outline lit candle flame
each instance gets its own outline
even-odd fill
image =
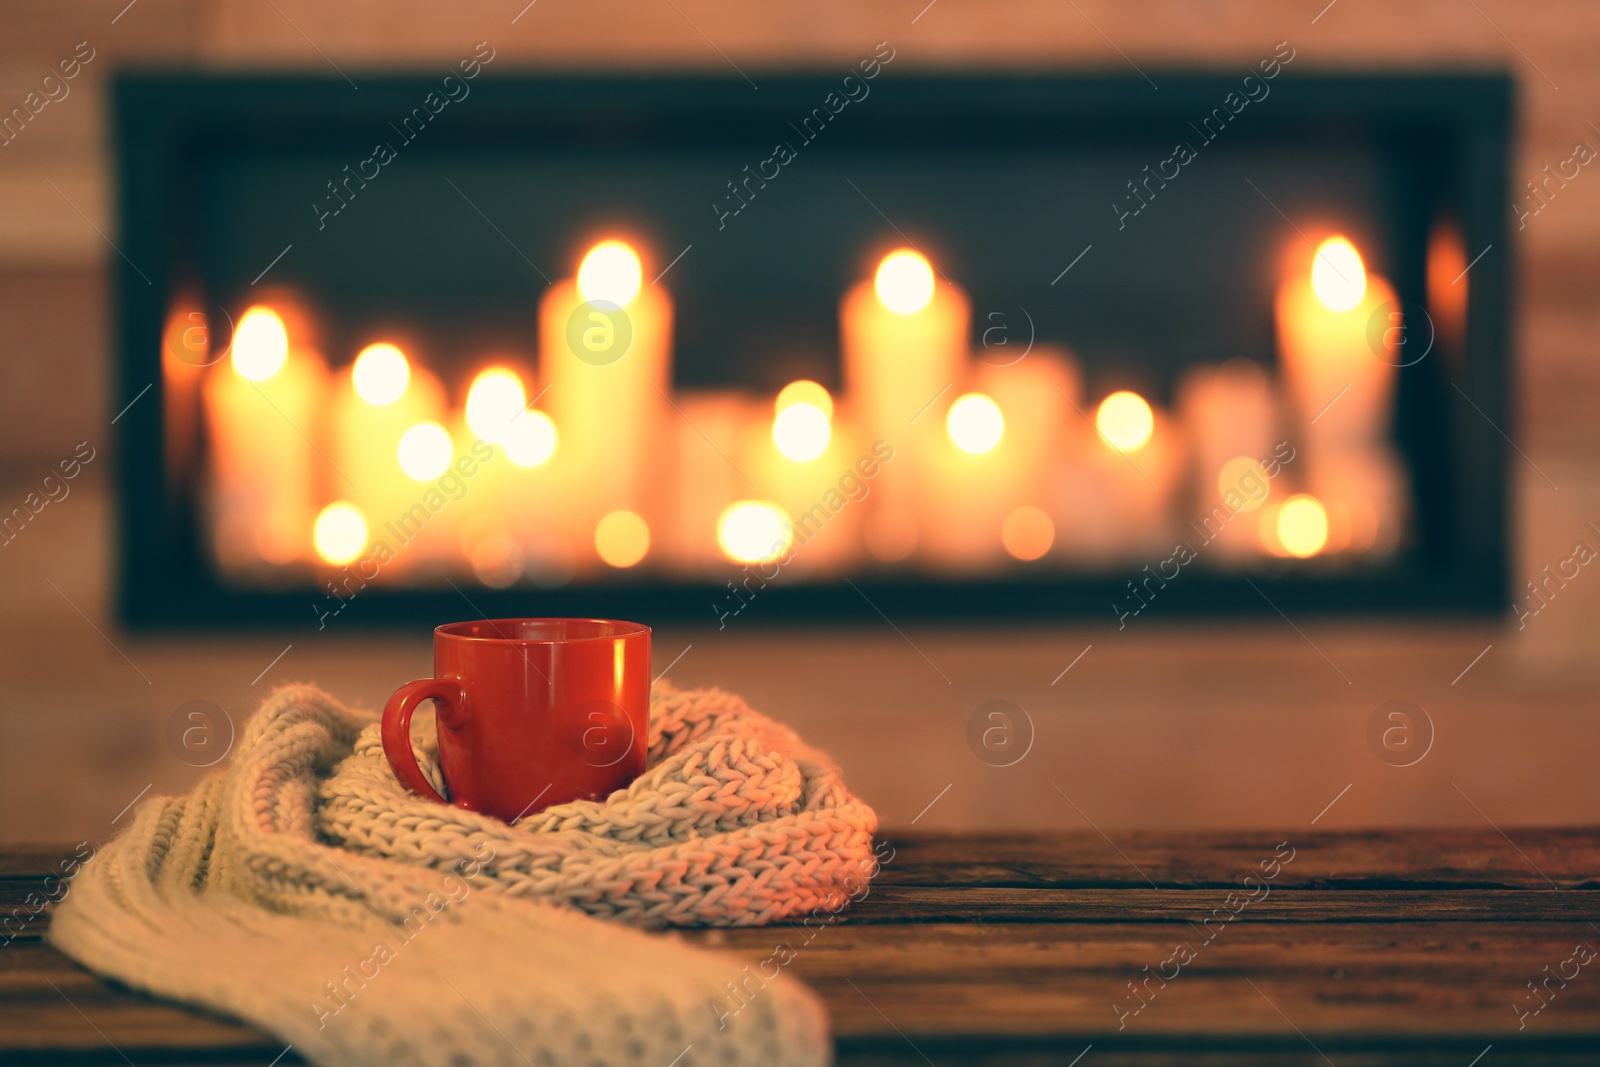
[[[428,481],[441,475],[449,467],[453,454],[453,444],[448,431],[437,422],[423,422],[412,426],[402,435],[398,443],[397,458],[401,469],[416,482]]]
[[[935,283],[933,270],[925,257],[912,249],[900,249],[891,253],[882,260],[875,275],[874,286],[877,297],[884,306],[901,315],[910,315],[920,311],[929,304],[933,296]]]
[[[288,343],[286,328],[280,316],[269,307],[259,305],[248,308],[235,329],[232,347],[232,361],[235,371],[247,380],[258,382],[268,380],[280,371],[287,359]]]
[[[778,505],[760,501],[740,501],[729,506],[720,517],[717,533],[719,545],[729,558],[742,563],[768,562],[782,556],[789,548],[792,538],[792,527],[786,513]]]
[[[1097,410],[1096,427],[1102,438],[1113,447],[1124,452],[1133,451],[1143,447],[1152,437],[1154,426],[1153,413],[1148,403],[1136,393],[1129,391],[1117,391],[1106,397]]]
[[[394,403],[403,395],[409,383],[410,374],[408,362],[399,348],[392,344],[379,342],[368,346],[359,353],[352,368],[352,382],[358,397],[373,407],[384,407]]]
[[[1327,511],[1316,498],[1304,493],[1292,497],[1283,504],[1276,517],[1276,530],[1278,541],[1290,555],[1301,558],[1313,557],[1327,545],[1329,529]]]
[[[331,565],[340,566],[356,560],[367,545],[368,527],[362,512],[352,503],[341,501],[326,506],[316,518],[313,529],[313,543],[320,557]]]
[[[785,408],[797,403],[807,403],[821,410],[831,420],[834,412],[833,401],[826,388],[816,382],[808,380],[797,380],[784,387],[777,396],[774,408],[775,413],[781,413]]]
[[[1351,310],[1361,303],[1367,288],[1366,272],[1360,254],[1349,240],[1341,235],[1324,240],[1317,248],[1312,264],[1311,281],[1313,289],[1319,300],[1331,310],[1342,312]]]
[[[598,244],[587,253],[582,261],[577,274],[577,287],[585,301],[606,301],[620,308],[625,307],[638,295],[642,284],[642,265],[639,257],[633,248],[620,240],[607,240]]]
[[[946,429],[951,440],[959,449],[970,454],[983,454],[992,450],[998,445],[1004,434],[1004,418],[1000,408],[990,397],[980,393],[970,393],[961,397],[952,404],[946,419]]]
[[[520,379],[514,371],[504,367],[492,367],[478,374],[469,388],[465,409],[468,426],[481,440],[497,443],[505,439],[512,423],[526,406],[526,395]]]
[[[820,407],[808,402],[797,402],[784,407],[774,419],[772,430],[774,444],[782,455],[794,462],[807,462],[825,453],[831,438],[831,425],[828,415]]]

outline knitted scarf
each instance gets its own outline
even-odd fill
[[[396,781],[384,759],[375,715],[346,707],[312,686],[274,692],[247,724],[229,764],[186,796],[143,801],[127,829],[85,864],[51,922],[50,940],[84,966],[136,988],[231,1015],[272,1033],[312,1063],[393,1065],[700,1064],[816,1065],[831,1060],[826,1017],[810,991],[782,974],[754,978],[742,962],[630,927],[760,924],[859,898],[874,870],[874,812],[846,790],[834,765],[788,730],[719,690],[678,691],[667,682],[652,692],[647,772],[603,801],[559,804],[513,825],[413,796]],[[442,790],[432,743],[418,741],[424,770]]]

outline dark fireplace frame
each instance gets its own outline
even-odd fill
[[[1275,562],[1250,575],[1194,572],[1165,592],[1157,616],[1503,613],[1510,599],[1509,433],[1512,438],[1510,161],[1514,93],[1510,76],[1500,72],[1342,74],[1295,69],[1278,78],[1258,131],[1354,126],[1429,130],[1453,153],[1437,163],[1470,257],[1473,261],[1464,346],[1458,362],[1424,360],[1437,399],[1427,431],[1439,437],[1430,447],[1401,442],[1410,467],[1431,469],[1416,481],[1417,544],[1385,568],[1321,578]],[[359,93],[339,78],[146,72],[121,75],[113,86],[117,225],[114,409],[129,405],[118,421],[118,612],[123,623],[138,628],[317,628],[315,586],[270,592],[223,585],[200,549],[195,493],[164,466],[161,338],[180,262],[177,237],[187,227],[185,151],[204,131],[222,126],[268,138],[286,135],[300,116],[356,126],[404,113],[440,80],[436,75],[357,74]],[[1237,86],[1241,74],[1150,70],[1159,93],[1142,76],[1098,73],[942,74],[888,68],[871,105],[860,108],[858,136],[913,127],[939,131],[1003,121],[1070,142],[1073,131],[1109,121],[1150,133],[1151,147]],[[559,115],[572,130],[587,124],[623,138],[699,123],[769,121],[775,126],[808,110],[838,83],[837,74],[765,74],[756,93],[741,78],[670,73],[595,76],[515,74],[496,67],[479,77],[455,137],[515,128],[530,114]],[[860,577],[850,583],[772,584],[737,622],[906,621],[956,623],[988,618],[1081,619],[1102,616],[1133,574],[1118,570],[968,582]],[[337,621],[340,628],[411,626],[467,616],[579,615],[710,623],[725,589],[710,581],[504,589],[386,589],[380,577]],[[1401,300],[1411,318],[1417,286],[1401,284]]]

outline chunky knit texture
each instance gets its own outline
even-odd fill
[[[385,764],[375,718],[304,685],[276,691],[249,722],[229,765],[184,797],[147,799],[124,831],[84,866],[52,921],[50,939],[83,965],[140,989],[234,1015],[277,1035],[313,1063],[462,1066],[483,1064],[810,1065],[829,1061],[826,1017],[811,993],[785,976],[752,979],[743,962],[624,926],[745,925],[844,904],[873,873],[874,813],[845,789],[834,766],[789,731],[718,690],[682,692],[660,683],[653,694],[647,772],[605,800],[553,806],[515,826],[415,797],[401,787]],[[420,739],[424,770],[441,786],[426,737]]]

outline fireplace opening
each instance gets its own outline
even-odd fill
[[[385,625],[445,614],[594,615],[699,621],[1101,615],[1123,626],[1169,612],[1498,611],[1506,601],[1507,285],[1506,171],[1511,89],[1502,74],[1378,76],[1303,73],[1289,54],[1268,56],[1249,76],[1168,74],[1155,94],[1141,77],[937,75],[896,70],[891,48],[840,75],[769,77],[757,96],[738,77],[550,77],[476,72],[370,80],[357,95],[337,78],[127,75],[116,86],[123,248],[119,337],[123,391],[156,393],[123,420],[121,612],[134,625]]]

